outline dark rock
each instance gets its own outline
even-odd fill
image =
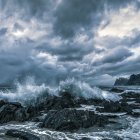
[[[119,93],[124,92],[124,90],[117,88],[114,87],[109,91]]]
[[[116,80],[114,85],[116,86],[125,85],[140,85],[140,74],[135,74],[131,75],[129,79],[125,78],[121,78],[117,79]]]
[[[122,77],[118,79],[117,78],[114,85],[116,86],[127,85],[128,79],[126,78],[122,78]]]
[[[27,132],[20,131],[16,130],[8,130],[5,135],[17,138],[20,138],[24,140],[39,140],[41,139],[36,136]]]
[[[0,100],[0,107],[1,107],[7,103],[3,100]]]
[[[30,118],[30,114],[28,112],[27,114],[27,109],[25,108],[20,108],[22,109],[18,109],[15,113],[14,115],[15,121],[17,121],[21,122],[26,121]]]
[[[20,103],[18,102],[9,102],[8,104],[16,106],[17,108],[21,108],[22,107]]]
[[[90,138],[84,137],[79,140],[92,140]]]
[[[0,109],[0,123],[6,123],[12,121],[25,121],[30,119],[28,118],[30,118],[37,114],[36,110],[34,109],[36,108],[30,107],[22,107],[20,103],[14,102],[7,102],[7,103],[3,105]]]
[[[140,85],[140,74],[135,75],[134,73],[133,75],[131,75],[127,83],[127,85]]]
[[[17,109],[17,107],[13,105],[9,104],[5,104],[7,105],[3,105],[0,109],[0,123],[5,123],[10,121],[14,121],[15,120],[14,115],[14,114]]]
[[[114,102],[110,101],[110,102],[107,101],[103,103],[104,108],[97,108],[97,111],[102,112],[107,112],[111,113],[124,112],[131,113],[132,112],[132,108],[125,102]]]
[[[131,98],[140,99],[140,93],[128,92],[127,93],[123,93],[121,96],[126,99],[127,98]]]
[[[107,117],[100,115],[98,115],[91,111],[78,110],[74,109],[62,109],[64,110],[56,111],[49,111],[45,119],[42,127],[44,127],[60,131],[69,131],[76,130],[80,128],[87,128],[95,125],[102,126],[108,122],[108,121]]]
[[[66,108],[72,108],[81,106],[79,105],[78,105],[76,100],[69,94],[71,93],[68,93],[64,92],[66,93],[62,93],[60,97],[56,96],[53,97],[47,100],[43,105],[47,110],[52,110],[53,109],[54,110],[58,110]]]

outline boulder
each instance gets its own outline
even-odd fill
[[[5,135],[17,138],[20,138],[24,140],[40,140],[40,138],[34,135],[27,132],[16,130],[8,130]]]
[[[103,103],[104,108],[97,108],[97,111],[102,112],[116,113],[120,112],[124,112],[131,113],[132,112],[132,108],[125,102],[114,102],[110,101],[110,102],[107,101]]]
[[[64,92],[62,93],[61,93],[59,97],[57,96],[52,97],[46,100],[47,101],[43,104],[42,105],[43,107],[41,108],[45,108],[47,110],[60,110],[66,108],[72,108],[81,106],[79,104],[78,106],[76,99],[75,101],[74,97],[72,97],[70,93]]]
[[[10,121],[14,121],[15,119],[14,114],[18,108],[17,106],[10,104],[5,104],[7,105],[3,105],[0,109],[0,123],[5,123]]]
[[[118,93],[124,92],[124,90],[114,87],[109,91],[113,92]]]
[[[62,109],[64,110],[56,111],[49,111],[43,123],[42,127],[48,128],[60,131],[71,131],[76,130],[80,128],[87,128],[95,125],[102,126],[108,122],[108,118],[102,115],[98,115],[96,114],[92,111],[88,111],[72,109]]]
[[[0,100],[0,107],[1,107],[7,103],[3,100]]]
[[[7,103],[2,102],[0,102],[4,104],[0,107],[0,123],[6,123],[12,121],[25,121],[37,114],[37,112],[35,108],[36,107],[22,107],[20,103],[14,102],[5,102]]]

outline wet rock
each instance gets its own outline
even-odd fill
[[[48,110],[53,110],[51,109],[55,110],[58,110],[66,108],[72,108],[81,106],[79,105],[78,105],[76,100],[72,97],[70,93],[64,92],[60,94],[61,96],[60,97],[56,96],[53,97],[49,99],[45,102],[46,103],[42,105]]]
[[[134,109],[131,114],[133,117],[140,117],[140,108],[138,109]]]
[[[90,138],[84,137],[79,140],[92,140]]]
[[[64,110],[56,111],[49,111],[43,123],[42,127],[44,127],[60,131],[69,131],[76,130],[80,128],[87,128],[95,125],[102,126],[108,122],[108,118],[102,115],[98,115],[96,114],[92,111],[88,111],[72,109],[62,109]]]
[[[102,112],[108,112],[112,113],[123,112],[131,113],[132,112],[132,108],[125,102],[114,102],[110,101],[110,102],[107,101],[103,103],[104,108],[97,108],[97,111]]]
[[[0,100],[0,107],[1,107],[7,103],[3,100]]]
[[[17,110],[14,115],[15,121],[17,121],[22,122],[28,120],[30,118],[30,114],[26,112],[28,111],[24,108],[21,108]]]
[[[18,108],[17,106],[10,104],[5,104],[7,105],[3,105],[0,109],[0,123],[5,123],[10,121],[14,121],[15,120],[14,115],[14,114]]]
[[[25,121],[30,119],[28,118],[34,117],[32,116],[36,115],[36,110],[32,107],[22,107],[20,103],[16,102],[7,102],[1,107],[0,108],[0,123],[6,123],[12,121]]]
[[[5,135],[17,138],[20,138],[24,140],[40,140],[40,138],[34,135],[27,132],[15,130],[8,130]]]
[[[110,90],[112,92],[119,93],[124,92],[124,90],[117,88],[115,88],[115,87]]]
[[[9,104],[16,106],[17,108],[21,108],[23,106],[18,102],[10,102],[7,104],[11,105]]]
[[[140,93],[130,92],[125,92],[127,93],[123,93],[121,96],[126,99],[129,98],[140,99]]]

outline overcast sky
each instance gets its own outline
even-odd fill
[[[55,84],[61,80],[71,77],[77,78],[83,81],[85,81],[93,85],[100,84],[113,84],[116,77],[123,76],[127,76],[131,74],[140,72],[140,0],[0,0],[0,84],[8,82],[17,79],[22,79],[28,76],[34,76],[38,82],[47,82],[51,84]]]

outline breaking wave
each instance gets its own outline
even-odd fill
[[[54,87],[51,87],[44,84],[44,83],[40,85],[37,85],[33,77],[28,77],[25,82],[21,84],[21,83],[16,82],[16,88],[17,89],[13,90],[0,91],[0,98],[3,99],[10,101],[17,101],[25,104],[30,103],[35,103],[39,102],[45,98],[43,97],[52,96],[61,96],[60,93],[66,91],[71,94],[76,98],[81,98],[91,99],[89,98],[98,99],[102,99],[115,101],[120,99],[120,98],[117,94],[106,92],[108,91],[104,91],[97,87],[90,87],[90,85],[84,82],[79,81],[74,79],[75,78],[64,80],[66,81],[61,81],[58,86]]]
[[[115,101],[119,100],[120,98],[117,94],[111,93],[107,91],[101,90],[101,89],[97,87],[93,87],[93,88],[88,84],[84,82],[78,81],[73,78],[72,79],[68,79],[64,81],[60,82],[58,90],[60,91],[58,92],[65,91],[66,91],[70,93],[77,98],[84,97],[82,98],[89,99],[91,98],[96,99],[103,99]]]

